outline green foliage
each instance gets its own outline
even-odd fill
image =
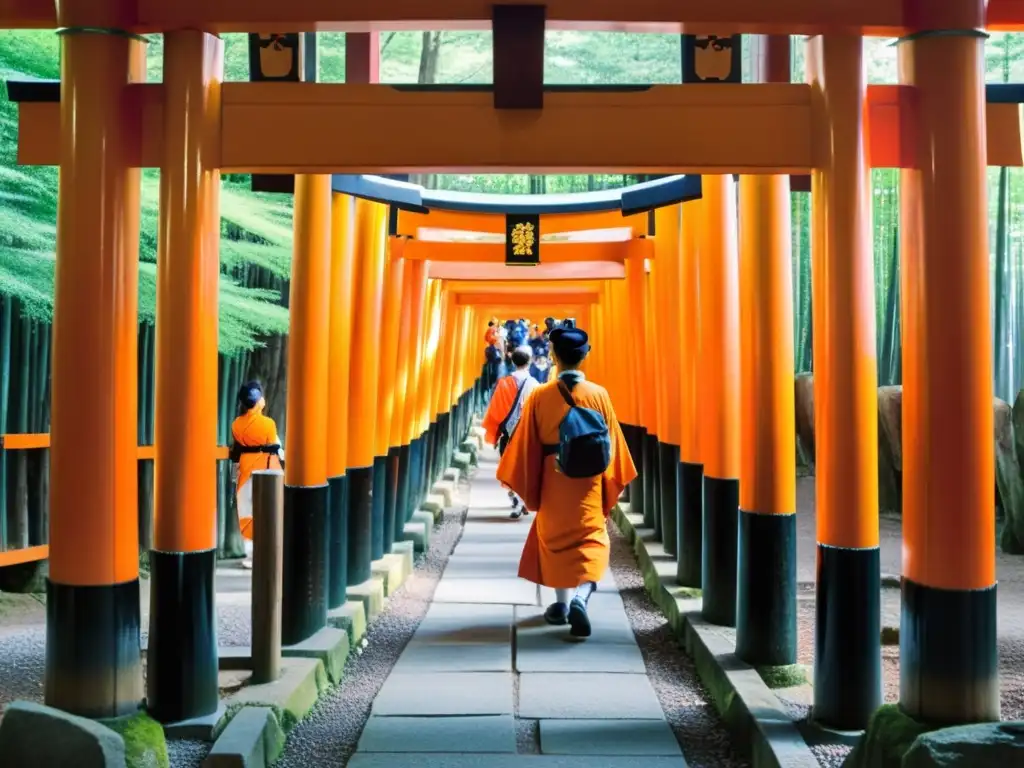
[[[799,664],[792,665],[770,666],[757,667],[757,671],[769,688],[774,689],[788,688],[802,685],[808,683],[806,672],[803,666]]]
[[[112,719],[100,720],[102,724],[120,734],[124,740],[127,768],[169,768],[169,759],[163,727],[144,712],[140,712],[133,715]]]

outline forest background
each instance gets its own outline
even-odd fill
[[[17,108],[6,97],[6,79],[59,78],[58,37],[50,31],[3,31],[0,42],[0,434],[49,432],[50,341],[57,212],[57,168],[17,166]],[[235,392],[242,379],[256,376],[266,382],[270,411],[284,431],[284,384],[292,230],[291,196],[252,193],[247,175],[225,175],[222,188],[220,315],[220,444],[227,442]],[[1011,403],[1024,382],[1024,169],[989,168],[990,248],[995,395]],[[581,32],[548,32],[544,81],[550,84],[670,84],[681,82],[680,38],[675,35]],[[486,32],[381,32],[381,83],[492,83],[491,35]],[[872,172],[873,232],[876,289],[878,385],[900,384],[898,171],[876,170]],[[45,543],[48,505],[48,451],[0,452],[0,550]],[[139,289],[139,445],[152,445],[155,288],[159,170],[146,170],[143,175]],[[431,188],[502,193],[570,192],[617,187],[637,180],[623,175],[566,176],[431,174],[414,179]],[[810,284],[810,202],[808,193],[792,193],[792,210],[796,372],[811,372],[813,335]],[[986,42],[987,82],[1024,82],[1024,34],[993,34]],[[867,39],[865,56],[869,83],[897,83],[896,50],[889,39]],[[345,37],[341,32],[318,35],[320,82],[345,81]],[[249,80],[247,36],[225,34],[225,80]],[[219,546],[226,555],[239,548],[230,512],[228,480],[225,467],[220,474]],[[148,547],[153,462],[140,460],[140,545]],[[162,37],[152,36],[148,49],[148,81],[162,81]],[[802,82],[804,55],[802,38],[793,38],[792,80]],[[753,69],[750,45],[743,45],[744,81],[750,81]]]

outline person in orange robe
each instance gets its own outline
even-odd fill
[[[556,602],[546,608],[545,619],[553,625],[569,624],[574,637],[588,637],[592,632],[586,604],[609,564],[610,546],[606,520],[625,487],[638,475],[606,389],[587,380],[579,368],[590,349],[587,333],[579,328],[556,328],[549,336],[559,372],[557,380],[536,387],[526,404],[518,427],[497,468],[497,479],[521,496],[527,509],[538,512],[521,555],[518,577],[556,590]],[[560,381],[568,387],[577,406],[599,411],[607,423],[612,456],[605,473],[589,478],[569,478],[557,471],[556,456],[551,449],[559,444],[559,427],[569,408],[558,387]]]
[[[260,381],[251,381],[241,386],[238,396],[240,414],[232,424],[232,444],[229,456],[231,462],[233,478],[236,482],[236,505],[241,533],[246,540],[247,557],[243,562],[243,567],[251,567],[251,544],[253,537],[252,487],[251,476],[254,470],[282,469],[283,453],[274,420],[263,413],[266,405]]]
[[[500,455],[506,448],[499,433],[503,423],[505,435],[513,435],[520,421],[525,403],[533,389],[539,385],[536,379],[529,373],[533,356],[531,347],[523,345],[513,351],[511,359],[516,371],[498,381],[481,425],[485,431],[485,440],[498,448]],[[511,519],[517,519],[529,512],[525,507],[520,508],[521,500],[513,490],[507,491],[512,505]]]

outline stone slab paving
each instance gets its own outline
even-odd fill
[[[430,608],[376,698],[355,755],[349,763],[352,768],[664,768],[686,768],[681,750],[646,674],[644,662],[610,570],[591,599],[590,612],[594,635],[583,643],[570,639],[567,627],[551,627],[543,621],[543,608],[554,599],[554,592],[517,578],[518,559],[534,516],[512,521],[507,494],[493,479],[495,455],[486,449],[472,487],[466,526],[437,587]],[[539,721],[539,754],[517,754],[516,719]]]

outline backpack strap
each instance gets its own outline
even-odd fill
[[[577,407],[574,399],[571,394],[571,392],[565,383],[560,377],[557,387],[564,400],[569,406],[571,408]]]
[[[504,432],[510,417],[515,411],[520,400],[527,381],[528,377],[524,377],[524,378],[519,385],[516,396],[510,409],[501,423],[498,428],[498,433],[500,434]]]

